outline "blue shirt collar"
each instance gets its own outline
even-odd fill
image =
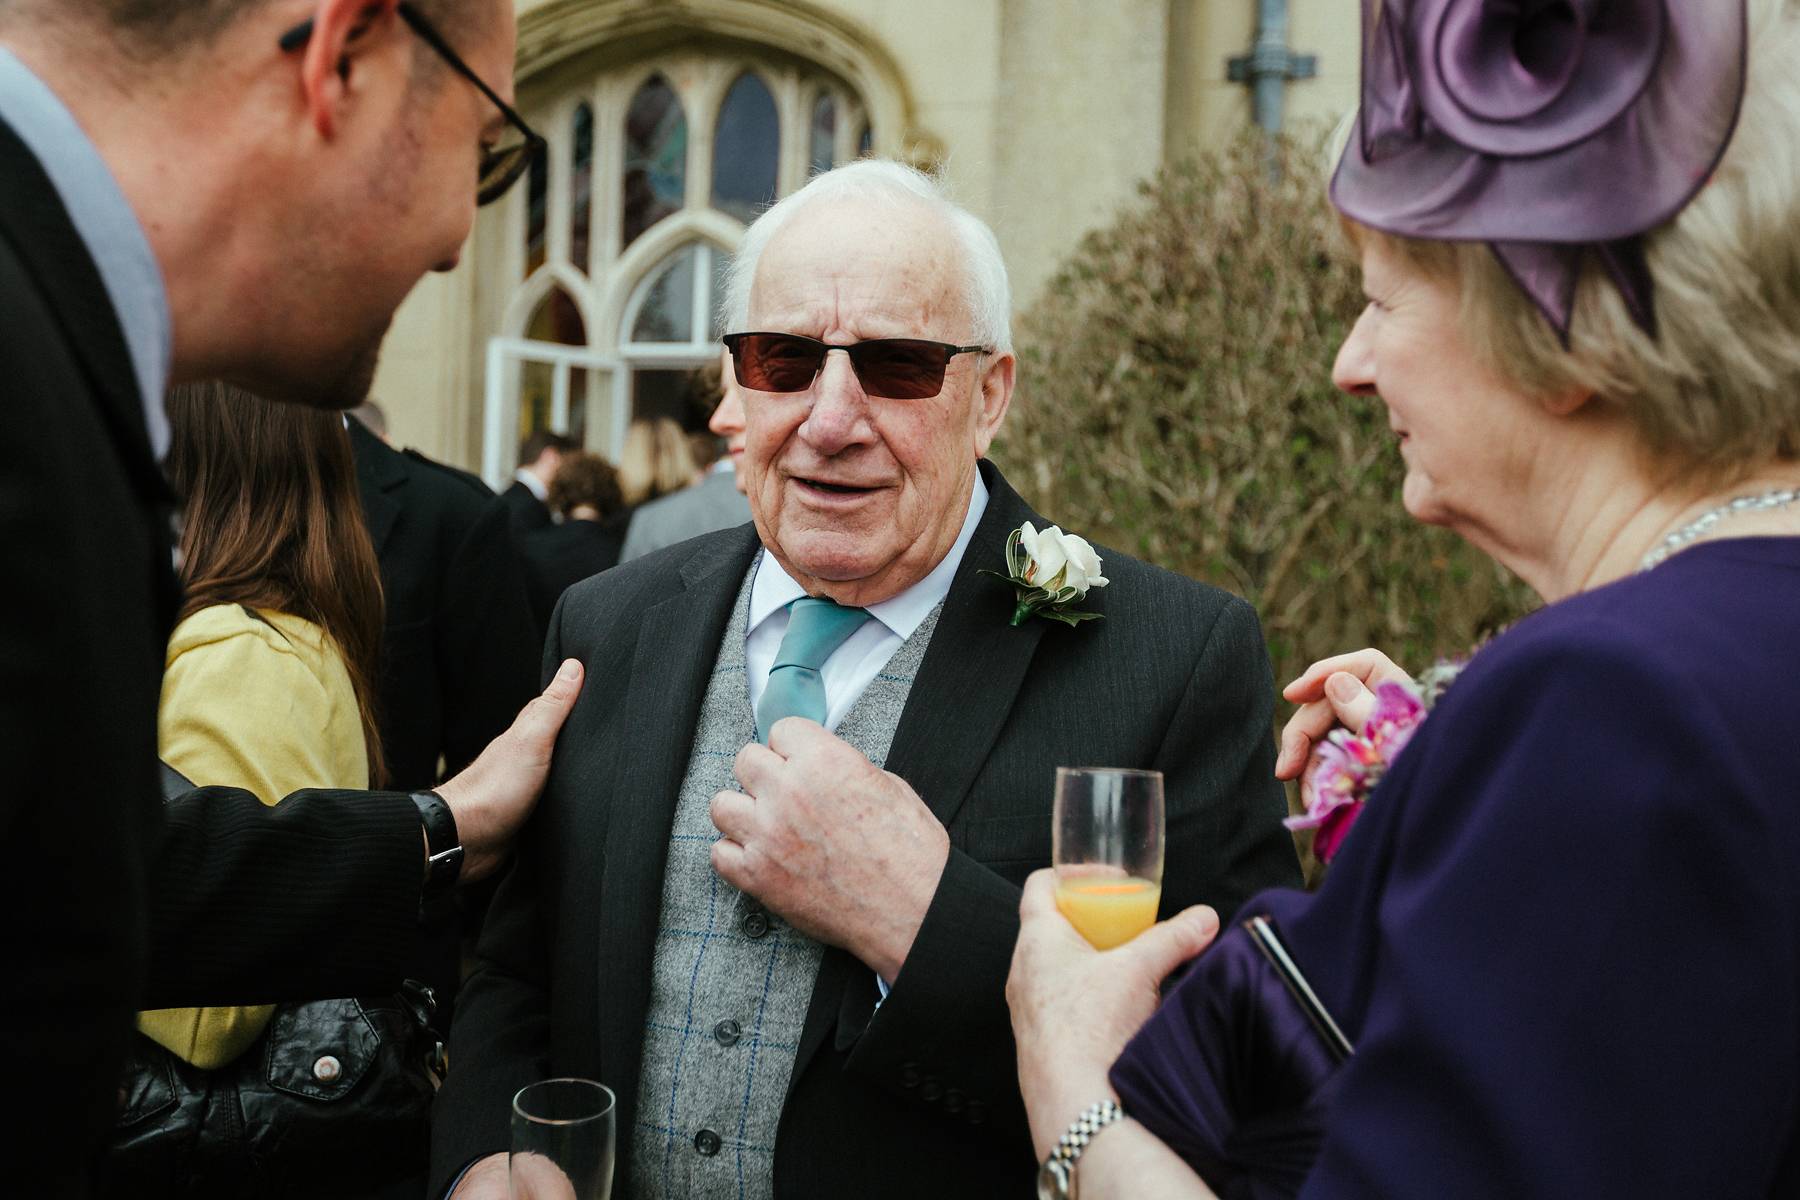
[[[121,327],[140,390],[152,452],[159,461],[169,448],[169,430],[164,404],[172,357],[172,323],[163,276],[144,230],[109,167],[68,108],[42,80],[10,52],[0,46],[0,116],[39,161],[93,259]]]

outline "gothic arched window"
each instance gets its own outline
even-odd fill
[[[510,465],[518,438],[545,427],[574,434],[602,453],[617,454],[632,417],[667,413],[694,424],[694,408],[677,399],[691,372],[718,358],[717,302],[724,270],[745,226],[775,199],[802,185],[811,175],[868,152],[872,142],[865,102],[845,81],[780,51],[748,61],[742,48],[721,45],[717,50],[685,48],[579,75],[570,72],[560,90],[528,106],[526,115],[549,139],[549,148],[517,195],[484,221],[482,238],[501,238],[480,254],[516,283],[482,301],[490,306],[484,430],[484,474],[498,483]]]

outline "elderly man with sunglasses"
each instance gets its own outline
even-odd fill
[[[394,308],[426,271],[454,266],[477,209],[517,179],[539,144],[509,107],[515,22],[507,0],[0,0],[0,617],[1,909],[6,915],[5,985],[0,986],[0,1067],[18,1095],[0,1137],[8,1194],[67,1197],[93,1190],[98,1144],[125,1114],[167,1111],[156,1094],[120,1095],[134,1009],[374,994],[396,988],[416,936],[422,901],[494,868],[536,796],[557,730],[580,685],[576,664],[440,794],[302,792],[269,809],[248,792],[156,778],[157,704],[165,644],[178,602],[168,518],[174,502],[157,463],[169,439],[161,402],[169,383],[223,377],[277,399],[348,409],[363,401]],[[317,1186],[350,1195],[360,1181],[336,1179]],[[110,1180],[135,1195],[155,1183]],[[180,1173],[204,1177],[198,1156]]]
[[[755,523],[674,546],[571,588],[553,619],[547,661],[573,654],[597,680],[575,708],[461,1002],[435,1132],[434,1175],[461,1196],[504,1196],[509,1097],[526,1082],[564,1074],[601,1079],[618,1092],[619,1194],[640,1198],[884,1196],[984,1197],[1028,1195],[1035,1168],[1017,1083],[1004,991],[1024,876],[1050,859],[1053,767],[1064,763],[1156,768],[1168,776],[1167,908],[1204,900],[1226,912],[1257,887],[1299,878],[1272,769],[1272,684],[1255,617],[1243,601],[1110,552],[1083,606],[1105,618],[1073,626],[1034,617],[1014,627],[1015,587],[1001,579],[1010,531],[1047,525],[983,458],[1012,401],[1007,277],[992,233],[924,176],[895,163],[864,161],[823,175],[764,214],[747,232],[728,285],[729,346],[747,425],[743,471]]]

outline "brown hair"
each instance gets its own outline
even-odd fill
[[[377,559],[362,516],[349,440],[339,413],[267,401],[225,384],[210,383],[173,388],[166,403],[173,437],[166,466],[172,483],[186,501],[180,548],[184,599],[180,618],[212,605],[235,604],[287,613],[321,626],[340,650],[353,687],[361,719],[372,786],[380,786],[387,774],[373,707],[383,615],[383,596]]]
[[[584,505],[592,506],[603,521],[624,507],[617,469],[601,456],[590,452],[572,452],[564,455],[548,487],[548,504],[551,509],[566,516],[575,508]]]

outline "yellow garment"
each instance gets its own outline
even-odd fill
[[[319,626],[287,614],[261,609],[262,621],[238,605],[214,605],[192,614],[175,629],[167,647],[159,710],[159,756],[198,786],[223,785],[246,788],[271,807],[291,792],[307,788],[362,789],[368,787],[368,764],[359,711],[348,671],[334,641]],[[211,1069],[232,1061],[254,1042],[272,1015],[273,1005],[155,1010],[139,1013],[140,1031],[194,1066]]]

